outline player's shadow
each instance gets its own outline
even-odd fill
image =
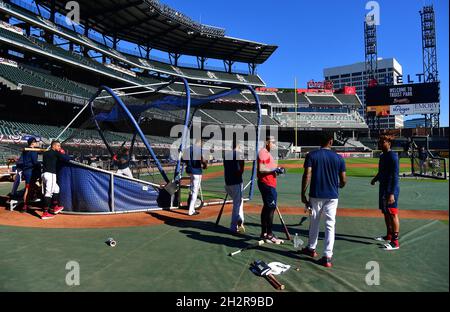
[[[192,239],[204,242],[210,244],[214,244],[224,246],[235,249],[244,248],[256,242],[260,238],[246,234],[234,234],[230,232],[228,228],[220,225],[216,226],[214,222],[210,221],[181,219],[168,215],[164,215],[154,212],[148,212],[148,214],[157,219],[162,221],[167,225],[180,228],[180,232]],[[298,250],[287,249],[287,245],[293,243],[286,240],[284,245],[277,245],[266,243],[255,248],[260,251],[273,253],[279,256],[290,258],[295,260],[308,261],[318,265],[318,259],[314,259],[304,255],[300,254]],[[302,240],[307,241],[308,237],[308,229],[290,229],[291,236],[293,239],[294,233],[298,233]],[[373,244],[345,237],[343,235],[337,234],[335,240],[343,240],[363,244]],[[278,224],[274,224],[273,229],[275,233],[280,233],[284,234],[284,228]],[[249,228],[254,226],[259,228],[261,224],[246,222],[246,227]],[[320,232],[319,236],[319,240],[323,240],[325,236],[324,232]],[[172,211],[173,213],[185,215],[184,213]],[[211,235],[200,232],[205,231],[212,233]],[[280,238],[285,239],[281,235]]]
[[[255,237],[247,234],[233,233],[226,227],[219,224],[216,226],[214,222],[209,221],[180,219],[166,215],[162,215],[154,212],[149,212],[148,214],[157,219],[164,222],[167,225],[180,228],[186,230],[180,230],[180,233],[186,234],[190,238],[203,241],[209,243],[224,245],[237,248],[242,248],[246,246],[246,242],[254,240]],[[194,230],[198,229],[202,231],[207,231],[216,234],[206,235]],[[186,214],[174,211],[171,212],[184,215]],[[217,235],[218,234],[227,234],[227,236]]]
[[[340,240],[346,240],[352,242],[362,242],[358,240],[354,240],[350,238],[364,239],[369,240],[374,240],[374,237],[361,236],[357,235],[340,234],[336,234],[336,239],[338,239],[338,236]],[[366,242],[366,244],[376,244],[376,242]]]
[[[373,238],[371,237],[352,235],[336,233],[335,236],[335,240],[340,241],[346,241],[352,243],[367,245],[371,245],[376,243],[373,242],[369,242],[365,240],[373,240]],[[292,226],[287,225],[287,227],[292,239],[296,232],[301,237],[308,238],[309,234],[309,230],[307,229],[292,228]],[[273,224],[273,231],[276,232],[279,238],[284,239],[284,227],[280,224]],[[325,236],[325,233],[321,231],[319,234],[319,240],[324,240]],[[246,225],[251,226],[260,226],[260,224],[252,223],[247,222]]]
[[[23,206],[21,205],[20,205],[13,210],[15,211],[25,215],[27,214],[39,219],[41,219],[41,217],[38,212],[38,211],[42,211],[42,208],[33,206],[34,207],[28,207],[30,208],[26,211],[23,211],[21,210]]]
[[[5,206],[8,199],[8,196],[0,196],[0,205]]]
[[[32,207],[34,208],[30,209],[26,212],[23,212],[39,219],[41,219],[41,216],[39,215],[37,211],[42,211],[42,208],[36,208]]]
[[[33,205],[29,207],[28,211],[22,211],[23,205],[23,203],[20,203],[12,210],[17,213],[21,213],[25,215],[28,214],[32,216],[40,219],[42,217],[36,212],[42,210],[42,208],[34,203],[33,204]],[[9,207],[8,203],[9,197],[7,196],[0,196],[0,206],[9,211]]]

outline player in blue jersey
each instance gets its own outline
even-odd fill
[[[333,133],[325,132],[322,136],[320,149],[309,153],[306,157],[304,165],[305,171],[302,180],[302,186],[301,201],[308,207],[310,207],[310,217],[309,240],[307,247],[302,249],[300,253],[313,257],[317,257],[316,248],[318,241],[319,229],[321,214],[325,214],[325,245],[323,257],[317,262],[326,267],[331,267],[335,237],[335,222],[338,204],[339,188],[343,188],[346,183],[346,167],[343,158],[331,149],[334,137]],[[306,192],[309,185],[309,200],[306,196]]]
[[[234,233],[245,233],[243,206],[243,180],[242,176],[244,171],[244,162],[242,152],[239,145],[236,140],[233,140],[233,149],[225,152],[224,169],[225,189],[227,193],[233,200],[233,206],[230,229]]]
[[[371,183],[373,186],[377,182],[379,182],[379,208],[384,215],[387,232],[386,236],[374,238],[378,241],[387,242],[384,246],[384,250],[396,250],[400,248],[399,241],[399,234],[400,224],[398,214],[398,200],[400,191],[399,182],[399,163],[398,154],[391,150],[393,136],[387,135],[382,135],[379,139],[378,145],[382,151],[379,161],[378,174],[372,179]]]
[[[419,165],[420,169],[420,173],[421,175],[425,174],[426,176],[427,172],[427,168],[428,152],[426,151],[424,146],[422,146],[419,151],[418,153]]]
[[[21,156],[22,178],[25,182],[25,190],[23,200],[24,203],[21,212],[25,212],[29,210],[28,206],[31,189],[33,185],[39,177],[40,173],[40,165],[38,161],[38,154],[36,151],[28,150],[24,150]],[[28,148],[33,149],[38,147],[38,142],[34,137],[28,138]]]
[[[188,214],[191,216],[200,214],[195,209],[195,205],[201,185],[203,170],[207,168],[207,161],[203,157],[202,143],[201,139],[196,139],[194,145],[190,147],[189,152],[190,153],[189,158],[186,162],[186,171],[190,176],[190,192],[188,202]]]

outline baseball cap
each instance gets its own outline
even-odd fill
[[[37,142],[36,138],[32,137],[27,140],[28,145],[32,145],[30,144]]]

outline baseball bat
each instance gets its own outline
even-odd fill
[[[291,237],[287,227],[285,223],[278,207],[276,207],[277,212],[279,216],[281,222],[284,228],[284,231],[286,235],[286,239],[289,240],[291,240]]]
[[[25,148],[24,147],[23,151],[28,151],[41,152],[45,152],[49,149],[39,148],[27,148],[29,147]]]
[[[237,254],[238,254],[243,251],[260,246],[264,244],[264,240],[261,240],[257,242],[248,246],[233,252],[228,255],[231,256],[231,257]]]
[[[266,278],[275,289],[279,290],[283,290],[285,289],[285,285],[281,284],[271,273],[265,275]]]
[[[224,201],[221,208],[215,223],[215,224],[217,227],[219,223],[221,218],[222,212],[223,214],[224,207],[226,203],[228,196],[228,192],[225,197]]]

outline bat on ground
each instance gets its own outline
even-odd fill
[[[228,194],[226,194],[225,198],[219,213],[215,223],[215,224],[217,227],[219,223],[224,209],[224,207],[226,203],[228,196]]]
[[[261,240],[257,242],[248,246],[233,252],[228,255],[231,256],[231,257],[237,254],[238,254],[243,251],[250,249],[255,248],[264,244],[264,240]]]
[[[285,285],[281,284],[274,276],[274,275],[269,273],[265,275],[266,278],[273,287],[278,290],[283,290],[285,289]]]
[[[291,240],[291,236],[285,223],[278,207],[276,207],[277,212],[279,216],[281,222],[284,228],[284,231],[286,235],[286,239],[289,240]]]

